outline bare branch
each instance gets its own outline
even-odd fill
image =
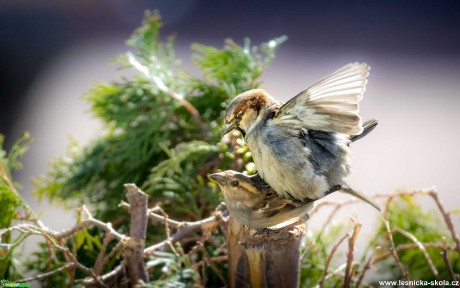
[[[108,287],[113,287],[123,275],[125,271],[123,263],[119,265],[116,268],[100,277],[99,278],[100,281],[105,285],[110,286]],[[96,279],[90,278],[85,278],[82,283],[86,287],[91,287],[95,286],[98,282],[94,280]]]
[[[386,219],[388,219],[388,214],[390,210],[390,206],[393,201],[395,197],[394,195],[390,195],[386,201],[385,203],[384,210],[382,213],[383,217]]]
[[[136,285],[139,281],[148,282],[148,273],[145,266],[143,258],[148,220],[147,212],[148,208],[148,196],[143,192],[134,184],[125,184],[127,191],[126,196],[130,204],[131,221],[130,226],[130,237],[127,242],[124,253],[125,259],[125,266],[132,284]]]
[[[369,257],[360,274],[360,276],[359,276],[355,286],[357,288],[359,288],[363,280],[366,273],[370,268],[372,265],[375,255],[373,252]],[[378,246],[375,251],[379,251],[381,248],[382,247]]]
[[[457,281],[457,278],[453,270],[447,255],[446,239],[444,236],[442,239],[442,250],[441,254],[443,259],[445,263],[450,276],[453,279],[451,280]]]
[[[322,200],[318,201],[318,203],[312,210],[309,214],[310,217],[316,213],[321,208],[325,206],[337,206],[340,208],[356,203],[364,203],[359,199],[353,198],[348,200],[339,202],[338,201]],[[370,197],[373,199],[386,199],[390,198],[406,196],[413,197],[419,195],[427,195],[430,191],[426,189],[419,189],[421,190],[403,191],[398,191],[397,193],[389,194],[375,194]]]
[[[419,249],[417,244],[411,243],[409,244],[402,244],[398,245],[395,249],[396,253],[404,250],[408,250]],[[372,261],[372,265],[390,256],[392,256],[392,252],[382,252],[374,257],[374,260]],[[421,244],[426,248],[431,248],[442,249],[442,244],[440,243],[439,243],[426,242]],[[453,246],[452,249],[454,249]],[[446,247],[449,248],[451,247]]]
[[[340,245],[346,238],[350,237],[350,235],[351,234],[347,233],[341,237],[332,247],[331,250],[328,255],[322,277],[319,282],[318,285],[320,288],[323,287],[324,283],[325,280],[328,273],[328,269],[333,256]]]
[[[460,252],[460,240],[459,236],[456,231],[452,220],[449,212],[447,212],[442,203],[439,197],[439,195],[436,189],[437,188],[430,188],[432,189],[428,190],[428,195],[429,195],[433,198],[437,205],[440,211],[449,230],[451,234],[452,238],[456,245],[456,249],[459,254]]]
[[[106,232],[103,241],[102,246],[100,250],[96,259],[96,261],[93,267],[95,274],[99,276],[101,273],[102,272],[105,258],[104,255],[108,245],[113,239],[113,237],[110,233]]]
[[[308,254],[315,245],[316,243],[313,241],[311,241],[308,246],[302,254],[300,260],[301,262],[303,258],[304,259],[307,254],[308,256]]]
[[[335,275],[342,274],[341,272],[346,269],[346,263],[345,263],[341,265],[332,272],[328,274],[325,278],[325,280],[327,280],[333,276]],[[317,285],[315,286],[313,287],[315,288],[319,288],[319,286]]]
[[[404,280],[408,280],[409,279],[409,275],[408,274],[405,270],[399,258],[395,249],[394,240],[393,242],[392,232],[391,232],[389,223],[387,220],[383,219],[387,231],[387,235],[390,242],[390,250],[394,259],[395,259],[397,265],[401,273]]]
[[[357,237],[362,225],[362,224],[357,221],[357,220],[350,216],[351,221],[352,221],[354,226],[352,235],[348,239],[348,244],[347,261],[347,265],[345,271],[344,283],[344,287],[348,288],[350,287],[350,283],[354,273],[353,261],[354,257],[355,246]]]
[[[217,223],[219,219],[228,215],[228,211],[222,212],[218,210],[214,212],[214,215],[196,222],[184,222],[184,225],[175,233],[171,237],[171,239],[163,241],[146,248],[143,252],[147,255],[151,255],[154,251],[163,249],[171,243],[174,243],[180,240],[189,234],[195,231],[200,229],[204,229]]]
[[[124,248],[125,243],[123,242],[118,242],[114,248],[104,257],[103,262],[102,260],[103,265],[110,259],[119,251],[120,251],[123,246]]]
[[[78,266],[74,263],[67,263],[65,265],[54,270],[49,271],[45,273],[30,277],[21,279],[19,280],[15,280],[15,282],[22,283],[27,282],[31,282],[36,280],[40,280],[44,279],[53,275],[67,270],[73,269]]]
[[[169,245],[178,241],[189,234],[199,229],[203,229],[218,222],[222,218],[228,216],[228,211],[221,212],[225,205],[219,205],[216,209],[214,215],[199,221],[193,222],[179,222],[162,216],[157,214],[156,220],[163,221],[169,221],[170,224],[176,222],[181,224],[176,226],[181,228],[172,236],[170,241],[166,240],[148,247],[144,251],[144,257],[155,253],[155,251],[163,249]],[[119,265],[113,270],[105,274],[98,279],[110,287],[119,280],[125,272],[124,265]],[[94,279],[88,278],[83,281],[83,285],[89,287],[93,286],[97,283]],[[107,256],[107,258],[112,256],[112,255],[118,248],[120,244],[118,244]],[[130,208],[130,204],[122,202],[119,207],[126,208]]]
[[[164,224],[168,223],[168,226],[175,228],[179,228],[184,227],[189,225],[194,222],[181,221],[173,220],[168,217],[154,213],[160,209],[164,212],[161,207],[157,206],[153,207],[155,208],[149,209],[148,210],[148,214],[149,218],[155,221],[158,221]],[[118,207],[126,209],[130,209],[130,205],[123,201],[118,205]]]
[[[422,243],[412,234],[398,227],[392,228],[394,229],[392,230],[401,234],[415,243],[417,246],[422,252],[424,256],[427,261],[430,268],[433,274],[438,278],[439,278],[439,274],[430,257],[427,251]]]
[[[221,281],[224,286],[225,286],[227,282],[220,271],[219,270],[211,259],[211,258],[206,250],[204,246],[204,243],[200,241],[198,241],[196,247],[202,252],[203,256],[203,264],[205,263],[209,265],[215,272],[218,277]],[[221,259],[223,259],[228,260],[228,256],[224,256],[226,257]]]

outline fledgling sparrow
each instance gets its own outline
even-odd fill
[[[211,174],[210,177],[215,180],[221,189],[226,204],[232,216],[242,224],[257,229],[263,229],[277,225],[295,217],[299,217],[301,222],[308,220],[308,213],[313,207],[313,201],[305,202],[299,200],[282,198],[266,183],[262,180],[258,174],[250,176],[245,175],[235,171],[228,170],[222,172]]]
[[[366,195],[350,187],[345,179],[350,173],[349,144],[353,138],[358,139],[363,131],[362,119],[358,114],[359,109],[358,102],[362,99],[370,67],[363,63],[353,63],[345,66],[312,85],[284,104],[274,98],[261,89],[248,90],[234,98],[227,108],[222,136],[235,129],[241,132],[250,151],[261,178],[271,186],[281,198],[302,201],[314,200],[324,197],[331,188],[339,186],[341,191],[358,197],[380,210],[379,206]]]

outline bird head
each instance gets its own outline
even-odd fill
[[[258,184],[251,179],[255,176],[248,176],[238,172],[230,170],[228,170],[221,172],[215,173],[208,176],[217,183],[221,189],[225,199],[243,200],[243,198],[249,198],[251,194],[260,194],[260,187],[256,186]]]
[[[273,98],[262,89],[252,89],[239,95],[232,100],[227,109],[224,120],[225,121],[221,136],[223,136],[235,129],[240,131],[244,137],[246,133],[255,122],[261,111],[277,100]]]

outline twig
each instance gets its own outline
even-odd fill
[[[120,241],[126,238],[126,236],[118,232],[112,227],[111,223],[105,223],[99,220],[94,218],[84,204],[81,209],[88,218],[84,220],[79,224],[69,229],[63,230],[59,232],[53,231],[45,226],[43,224],[41,228],[48,234],[52,236],[57,240],[71,236],[80,231],[91,226],[97,227],[107,232],[116,239]]]
[[[148,282],[149,277],[143,260],[147,226],[148,222],[147,209],[148,211],[148,196],[143,192],[134,184],[125,184],[127,192],[126,195],[130,204],[131,223],[130,224],[130,237],[127,242],[124,252],[126,270],[133,286],[137,284],[139,281]]]
[[[106,286],[95,273],[93,269],[89,268],[82,264],[78,262],[77,258],[72,254],[68,248],[57,244],[58,243],[54,243],[48,234],[43,234],[44,237],[48,239],[53,246],[54,247],[64,253],[67,259],[68,259],[76,265],[76,267],[84,271],[89,275],[100,285],[104,287],[106,287]]]
[[[110,233],[106,232],[103,241],[102,246],[100,250],[96,259],[96,261],[93,267],[95,274],[99,276],[101,273],[102,272],[105,258],[104,255],[108,245],[113,239],[113,237]]]
[[[148,210],[148,217],[155,221],[158,221],[164,224],[168,223],[168,226],[175,228],[179,228],[185,226],[187,226],[189,222],[184,221],[184,222],[173,220],[168,217],[163,216],[155,213],[155,211],[158,211],[159,206],[155,206],[154,208]],[[127,209],[131,208],[129,204],[123,201],[118,205],[118,207],[126,209]]]
[[[124,242],[118,242],[114,248],[105,256],[102,262],[104,264],[118,252],[125,244]]]
[[[204,123],[198,110],[188,101],[184,97],[184,96],[174,91],[165,84],[162,79],[152,74],[146,66],[139,62],[139,61],[132,53],[128,52],[127,54],[128,60],[133,67],[134,67],[148,78],[154,82],[158,89],[165,93],[169,95],[174,99],[178,100],[189,113],[197,124],[199,125],[203,133],[209,140],[213,137],[211,133]]]
[[[397,252],[401,251],[406,250],[418,249],[418,245],[413,243],[409,243],[411,244],[401,244],[396,247],[395,250]],[[381,253],[377,256],[375,256],[373,262],[372,260],[372,264],[374,264],[390,256],[392,256],[392,252],[384,252],[386,253]],[[442,249],[442,244],[438,243],[427,242],[421,244],[426,248],[431,248]]]
[[[342,208],[351,204],[358,203],[362,203],[362,200],[353,198],[345,201],[340,202],[327,200],[322,200],[318,201],[318,203],[312,210],[309,214],[310,217],[316,213],[321,207],[326,206],[339,206],[339,208]],[[382,199],[380,198],[386,199],[396,197],[408,196],[411,197],[418,195],[426,195],[430,192],[429,191],[425,189],[419,189],[421,190],[405,191],[401,191],[394,194],[380,194],[382,193],[372,195],[371,198],[374,199]]]
[[[333,209],[329,214],[325,222],[323,223],[330,223],[335,215],[341,208],[343,206],[339,205],[336,205]],[[325,230],[326,229],[324,229],[320,231],[317,237],[319,237],[318,238],[322,236]],[[312,215],[308,216],[311,217],[311,216]]]
[[[459,254],[460,252],[460,240],[459,236],[456,231],[449,212],[447,212],[442,203],[439,197],[439,195],[436,189],[435,188],[431,188],[428,192],[429,195],[433,198],[437,205],[451,234],[452,238],[454,241],[456,245],[456,249]]]
[[[154,251],[163,249],[173,244],[182,239],[189,234],[197,230],[206,228],[211,226],[218,222],[222,217],[226,217],[229,213],[228,210],[222,211],[225,207],[225,203],[222,203],[217,206],[213,215],[207,218],[197,221],[193,222],[189,222],[185,221],[183,222],[177,221],[161,215],[155,213],[152,211],[158,211],[158,208],[153,208],[148,210],[149,217],[155,220],[163,223],[167,222],[170,226],[178,229],[179,230],[170,237],[170,238],[150,246],[145,249],[144,252],[146,256],[151,255]],[[129,209],[130,205],[125,202],[121,202],[118,206],[122,208]]]
[[[316,245],[315,241],[311,241],[308,246],[302,254],[300,258],[300,260],[301,262],[303,258],[304,259],[307,254],[308,256],[308,254],[311,250]]]
[[[444,236],[442,239],[442,250],[441,254],[446,266],[450,276],[453,279],[451,280],[457,281],[457,278],[453,270],[447,255],[446,243],[446,239]]]
[[[196,243],[200,251],[202,252],[203,256],[203,261],[206,263],[213,269],[217,276],[221,281],[224,286],[225,286],[227,281],[225,279],[222,274],[219,270],[215,265],[213,261],[211,261],[211,258],[205,248],[203,242],[200,241]]]
[[[115,286],[113,284],[117,282],[122,276],[125,272],[123,263],[119,265],[116,268],[100,277],[99,278],[101,282],[110,287],[111,287]],[[97,282],[92,278],[87,278],[83,280],[82,284],[86,287],[90,287],[95,286]]]
[[[401,273],[404,280],[408,280],[409,279],[409,275],[408,274],[405,270],[399,258],[395,249],[394,241],[393,240],[392,233],[390,229],[389,223],[387,220],[383,219],[387,231],[387,235],[390,241],[390,250],[394,259],[395,259],[397,265]]]
[[[341,265],[332,272],[328,274],[325,278],[325,280],[327,280],[333,276],[338,274],[344,270],[346,269],[346,265],[345,263]],[[315,286],[313,287],[315,288],[319,288],[319,286],[317,285]]]
[[[89,275],[94,278],[95,282],[102,286],[105,286],[94,272],[94,270],[89,268],[78,262],[78,261],[68,248],[63,246],[58,243],[62,238],[55,237],[61,235],[59,232],[53,231],[42,224],[38,225],[39,221],[36,219],[35,224],[27,224],[23,223],[9,228],[0,230],[0,235],[14,230],[18,230],[22,233],[27,233],[40,235],[44,237],[47,244],[52,252],[54,253],[51,247],[63,252],[66,259],[68,261],[72,264],[72,267],[64,265],[66,268],[58,271],[55,273],[66,270],[77,268],[84,271]],[[98,220],[94,219],[86,208],[82,206],[82,208],[88,215],[89,219],[85,220],[87,222],[96,226],[95,223],[98,225],[102,225],[109,233],[113,233],[114,230],[110,227],[110,224],[106,224]],[[66,231],[72,230],[73,232],[68,234],[67,231],[65,234],[69,236],[79,231],[79,229],[71,229]],[[16,243],[3,245],[10,249],[18,244]],[[41,277],[40,279],[46,279],[48,276],[42,277],[44,273],[33,277]],[[115,231],[114,235],[118,235],[122,238],[125,238]],[[78,225],[75,227],[83,227],[85,226]]]
[[[46,234],[47,233],[43,233],[39,235],[41,235],[46,239],[49,241],[49,242],[54,248],[63,252],[66,258],[69,261],[74,264],[76,268],[78,268],[82,270],[92,277],[96,283],[97,283],[101,286],[105,287],[105,285],[94,272],[93,269],[89,268],[78,262],[77,258],[72,254],[68,248],[60,245],[54,241],[53,240],[50,235]]]
[[[427,251],[422,243],[412,234],[398,227],[396,227],[392,230],[401,234],[415,243],[420,250],[421,250],[424,256],[427,261],[430,268],[432,272],[436,277],[437,278],[439,278],[439,274],[430,257]]]
[[[156,206],[152,209],[150,209],[149,208],[148,213],[150,217],[150,214],[157,215],[153,212],[159,211],[162,216],[164,220],[164,224],[166,233],[167,239],[170,239],[171,237],[169,216],[160,206]],[[173,220],[173,221],[170,222],[178,222]]]
[[[154,251],[163,249],[170,243],[174,243],[180,240],[189,234],[197,230],[202,229],[210,225],[217,223],[218,219],[228,214],[228,211],[221,212],[217,210],[213,215],[207,218],[194,222],[183,222],[186,224],[170,237],[171,239],[163,241],[146,248],[143,252],[147,255],[151,255]]]
[[[387,200],[385,204],[383,213],[382,214],[385,219],[388,219],[388,214],[390,210],[390,206],[394,199],[395,198],[394,195],[390,195]]]
[[[355,286],[357,288],[359,288],[363,280],[366,273],[372,265],[375,255],[376,254],[372,253],[364,266],[359,276]],[[380,250],[381,247],[379,245],[377,248],[376,246],[376,251]]]
[[[64,258],[66,262],[67,263],[71,263],[73,262],[71,256],[72,255],[74,255],[77,253],[73,254],[69,247],[65,247],[65,241],[66,240],[62,239],[59,241],[59,245],[60,245],[63,247],[67,248],[67,252],[64,253]],[[68,272],[69,276],[67,277],[69,280],[69,284],[71,287],[74,283],[75,275],[75,268],[73,269],[69,269]],[[74,257],[72,258],[76,260],[76,257]],[[45,283],[48,285],[49,285],[49,283]],[[49,270],[50,270],[50,268],[46,269]],[[96,272],[95,275],[97,275]]]
[[[33,217],[32,221],[36,225],[23,223],[9,228],[4,229],[0,229],[0,235],[11,231],[15,229],[21,229],[21,227],[26,227],[32,228],[36,231],[40,231],[40,233],[46,233],[57,241],[72,236],[76,233],[86,228],[93,226],[97,227],[109,233],[116,239],[120,241],[127,237],[113,229],[111,223],[105,223],[99,220],[94,218],[84,204],[80,209],[86,214],[87,218],[80,223],[71,228],[60,231],[56,231],[52,230],[44,225],[40,220],[33,215],[31,216]]]
[[[76,263],[68,263],[56,269],[49,271],[45,273],[30,277],[21,279],[19,280],[15,280],[15,282],[22,283],[26,282],[30,282],[44,279],[58,273],[62,272],[66,270],[73,269],[77,267],[78,266],[74,264]]]
[[[354,226],[352,235],[348,238],[348,242],[347,263],[344,279],[344,286],[345,288],[349,288],[350,287],[350,283],[354,273],[354,268],[353,263],[355,247],[357,237],[362,225],[357,220],[352,217],[350,217],[351,221],[352,221]]]
[[[328,255],[322,277],[318,283],[319,288],[323,287],[325,279],[328,274],[328,269],[333,256],[340,245],[346,238],[350,237],[350,235],[351,234],[347,233],[341,237],[332,247],[331,250]]]

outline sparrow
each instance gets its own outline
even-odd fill
[[[250,176],[231,170],[221,172],[212,174],[209,177],[213,179],[217,183],[221,190],[226,204],[232,216],[242,224],[255,229],[263,229],[274,226],[296,217],[300,217],[298,222],[306,222],[308,219],[308,213],[313,207],[313,201],[304,202],[299,200],[282,198],[265,182],[257,174]]]
[[[358,115],[359,107],[358,103],[362,99],[370,68],[366,63],[351,63],[318,81],[294,97],[284,104],[261,89],[253,89],[240,94],[231,101],[225,114],[222,136],[235,129],[240,131],[244,138],[247,146],[251,152],[260,177],[273,188],[280,198],[305,202],[319,199],[327,195],[328,191],[336,187],[343,192],[351,194],[367,202],[379,210],[378,205],[366,195],[350,186],[345,179],[351,172],[349,143],[360,138],[370,131],[365,132],[361,117]],[[378,122],[373,120],[372,128]]]
[[[303,200],[282,198],[263,179],[257,174],[250,176],[231,170],[221,172],[212,174],[208,176],[217,183],[221,190],[226,204],[232,216],[241,223],[249,227],[256,229],[263,229],[277,225],[293,218],[298,217],[300,223],[308,222],[309,217],[308,213],[312,210],[316,201],[307,198]],[[363,124],[364,129],[362,134],[350,137],[351,142],[358,140],[373,130],[379,124],[374,120],[370,120]],[[342,188],[338,186],[333,186],[324,194],[328,195]],[[360,195],[354,195],[365,201]]]

